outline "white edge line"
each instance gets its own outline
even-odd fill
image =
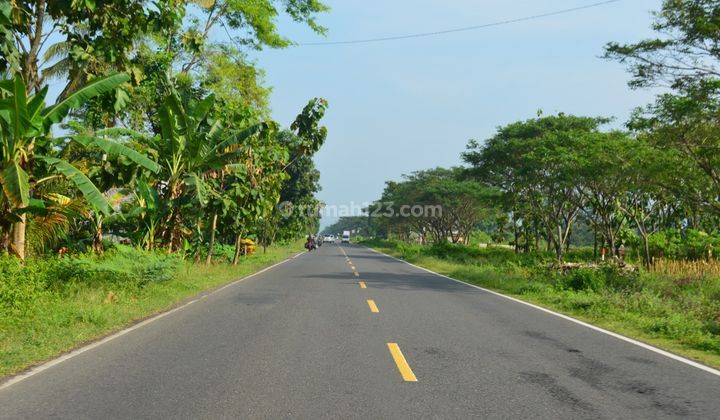
[[[302,252],[272,265],[227,284],[208,293],[205,293],[179,306],[151,317],[120,331],[85,346],[79,348],[47,362],[30,369],[29,371],[15,375],[8,380],[0,384],[0,391],[70,359],[95,348],[155,321],[189,306],[198,301],[248,279],[263,273],[300,256],[304,253]]]
[[[720,371],[700,363],[675,354],[645,343],[585,322],[577,319],[519,299],[482,287],[459,280],[433,271],[387,254],[369,247],[365,247],[374,252],[404,263],[427,272],[495,295],[533,308],[594,330],[635,345],[669,358],[702,370],[716,376],[720,376]]]

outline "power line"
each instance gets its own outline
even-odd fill
[[[578,11],[602,6],[623,1],[621,0],[607,0],[582,6],[555,11],[518,18],[505,20],[478,25],[431,32],[416,33],[412,34],[393,36],[374,38],[339,41],[331,41],[309,42],[294,44],[298,46],[340,45],[372,43],[433,36],[459,32],[469,31],[499,26],[521,22],[570,13]]]

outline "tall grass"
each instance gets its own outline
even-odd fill
[[[674,260],[655,258],[650,268],[651,272],[686,280],[689,281],[711,277],[712,278],[720,278],[720,261],[714,260]]]

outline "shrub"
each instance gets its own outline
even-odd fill
[[[663,257],[673,259],[683,259],[694,260],[703,259],[708,257],[708,252],[713,253],[712,251],[720,247],[720,237],[717,235],[710,235],[705,232],[693,229],[680,230],[678,229],[667,229],[651,234],[648,239],[651,254],[655,257]]]
[[[45,292],[46,286],[45,269],[44,271],[41,264],[30,264],[26,266],[21,265],[16,258],[7,256],[0,256],[0,310],[23,310],[36,299],[40,298]]]

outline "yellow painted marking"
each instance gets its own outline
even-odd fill
[[[375,300],[367,300],[367,303],[372,313],[379,313],[379,310],[377,306],[374,301]]]
[[[366,284],[364,283],[366,282],[360,281],[359,284],[360,288],[365,289],[367,288]]]
[[[417,382],[417,378],[410,367],[401,351],[397,343],[388,343],[387,345],[392,356],[403,379],[404,380],[410,382]]]
[[[356,267],[353,265],[351,265],[351,269],[354,271],[356,271]]]
[[[355,270],[354,275],[357,277],[359,277],[359,273],[356,271]]]

